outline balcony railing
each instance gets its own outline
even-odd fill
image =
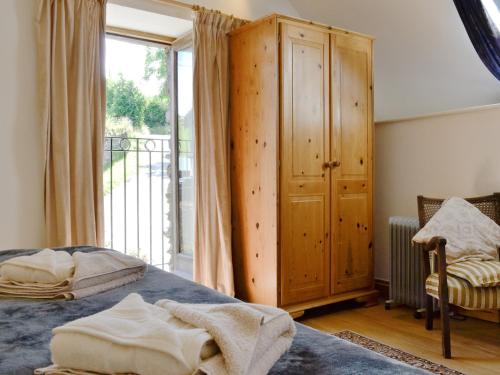
[[[107,246],[142,259],[151,264],[170,270],[173,256],[174,245],[172,240],[174,228],[174,187],[172,175],[172,150],[170,137],[142,138],[116,137],[105,137],[104,158],[104,193],[105,215],[105,240]]]

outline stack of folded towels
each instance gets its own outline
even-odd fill
[[[55,251],[51,249],[45,249],[33,255],[15,257],[0,263],[0,297],[10,297],[40,299],[77,299],[92,295],[136,281],[144,276],[147,266],[143,261],[120,253],[113,250],[101,250],[88,253],[77,251],[71,255],[67,252],[62,250]]]
[[[290,347],[295,333],[295,325],[287,312],[273,307],[241,303],[217,304],[183,304],[168,300],[157,301],[154,305],[146,303],[139,294],[132,294],[110,309],[69,323],[53,330],[53,337],[50,345],[53,366],[36,370],[35,374],[51,375],[60,374],[124,374],[163,375],[214,374],[255,375],[266,374],[274,364]]]

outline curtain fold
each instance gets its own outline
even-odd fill
[[[39,0],[37,23],[39,56],[41,115],[45,146],[45,222],[47,246],[90,245],[103,245],[103,199],[102,176],[103,143],[105,120],[105,72],[104,68],[105,28],[105,12],[106,0]]]
[[[229,71],[228,32],[242,25],[244,21],[212,11],[201,10],[196,13],[194,24],[194,95],[195,141],[195,229],[194,252],[194,280],[228,295],[234,295],[234,289],[231,244],[231,215],[230,192],[229,147]]]
[[[498,27],[498,20],[493,20],[492,17],[500,17],[497,6],[494,0],[453,0],[471,41],[475,49],[483,62],[493,75],[500,81],[500,30]],[[485,7],[485,2],[489,2],[489,5],[496,14],[489,14]]]

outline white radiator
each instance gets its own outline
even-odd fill
[[[390,233],[390,250],[391,256],[390,279],[390,300],[385,304],[388,309],[392,303],[397,304],[403,304],[418,310],[424,308],[425,304],[423,253],[421,245],[413,245],[411,241],[413,237],[419,230],[419,222],[417,218],[399,217],[390,217],[389,221]]]

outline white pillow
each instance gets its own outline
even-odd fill
[[[452,263],[471,259],[490,260],[497,259],[498,253],[497,247],[500,246],[500,227],[491,219],[473,205],[461,198],[453,197],[444,202],[442,206],[428,222],[413,238],[414,243],[426,243],[436,236],[444,237],[447,241],[446,248],[447,263]]]

